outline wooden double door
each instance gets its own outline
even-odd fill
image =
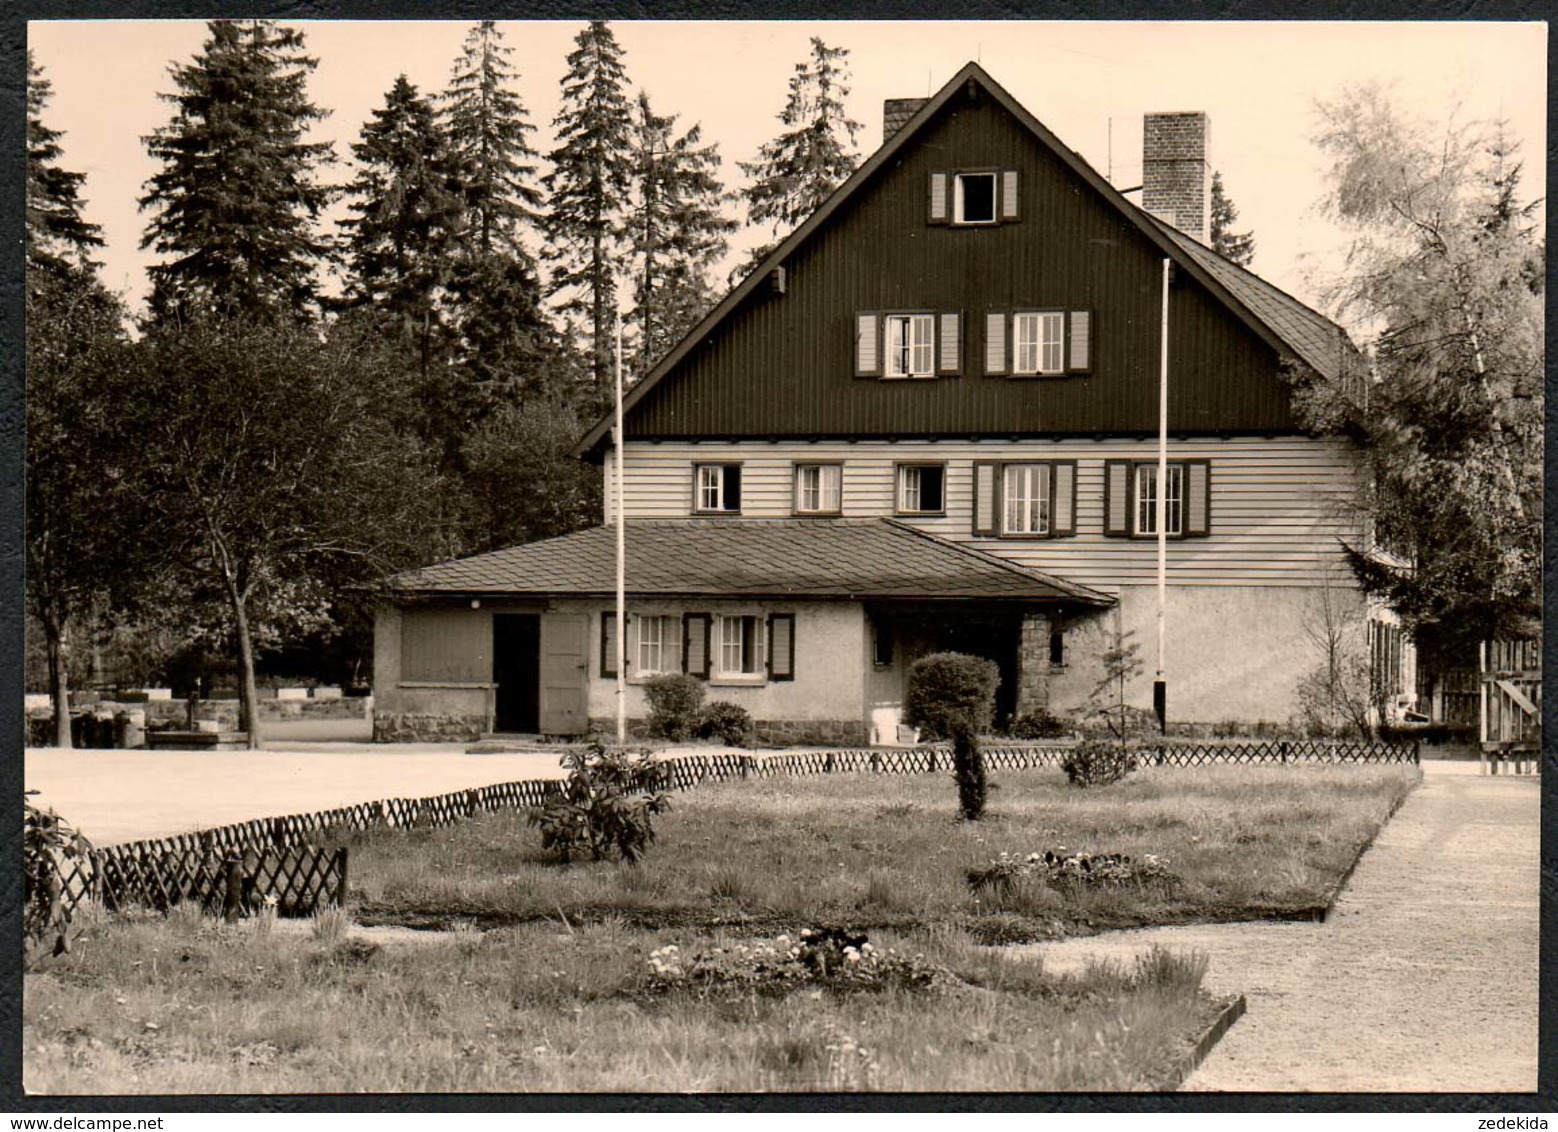
[[[493,681],[496,686],[494,729],[503,733],[559,735],[581,735],[587,730],[588,676],[588,614],[578,613],[498,613],[493,616]]]

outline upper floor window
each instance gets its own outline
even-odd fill
[[[1051,470],[1049,464],[1009,464],[1003,468],[1002,495],[1004,502],[1002,533],[1039,535],[1050,534],[1050,486]]]
[[[838,514],[841,510],[841,489],[842,467],[836,464],[800,464],[795,467],[794,509],[797,514]]]
[[[1158,534],[1158,510],[1161,497],[1164,513],[1163,534],[1172,539],[1209,536],[1212,500],[1210,491],[1211,463],[1205,459],[1181,459],[1167,462],[1167,473],[1161,484],[1157,460],[1105,460],[1105,519],[1103,532],[1106,536],[1151,538]]]
[[[990,224],[996,221],[997,178],[995,172],[956,174],[954,182],[954,222],[958,224]]]
[[[942,514],[945,510],[944,486],[945,476],[945,466],[940,464],[908,464],[897,466],[897,511],[901,514]]]
[[[1014,356],[1014,372],[1019,375],[1058,374],[1065,371],[1065,313],[1059,311],[1037,312],[1026,311],[1013,314]]]
[[[928,377],[934,375],[935,320],[932,314],[909,314],[905,315],[887,315],[885,321],[885,374],[889,377]]]
[[[863,310],[855,315],[855,375],[859,377],[916,378],[957,375],[963,368],[961,314],[955,311],[931,313],[884,313]]]
[[[1020,218],[1019,173],[1014,169],[1002,170],[972,170],[964,172],[933,172],[929,174],[927,220],[932,224],[964,226],[991,225],[1015,222]]]
[[[1154,463],[1143,463],[1136,466],[1134,533],[1138,535],[1157,535],[1159,466]],[[1164,493],[1164,532],[1171,537],[1184,535],[1184,464],[1170,462],[1166,467],[1166,489]]]
[[[972,467],[972,534],[981,537],[1036,538],[1066,538],[1076,534],[1076,460],[1018,460],[1006,463],[976,461]]]
[[[699,464],[694,466],[694,511],[708,513],[735,513],[741,510],[741,466],[737,464]]]
[[[1092,341],[1094,329],[1091,312],[1084,310],[1019,310],[1015,312],[989,310],[985,317],[984,371],[987,375],[1048,376],[1091,372]]]

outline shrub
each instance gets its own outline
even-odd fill
[[[705,739],[716,738],[729,746],[746,746],[752,733],[752,721],[748,712],[739,705],[726,701],[716,701],[705,706],[698,718],[694,734],[699,738]]]
[[[1067,756],[1062,765],[1070,784],[1080,787],[1107,785],[1119,781],[1138,768],[1138,761],[1134,753],[1124,747],[1107,741],[1087,740],[1077,745]]]
[[[696,679],[686,674],[668,674],[651,678],[645,685],[646,696],[650,705],[649,728],[650,734],[672,740],[686,739],[698,721],[704,694],[703,685]]]
[[[904,714],[904,722],[920,728],[929,738],[950,738],[953,743],[954,770],[957,778],[961,816],[966,820],[977,820],[984,812],[987,790],[985,765],[976,737],[990,726],[999,674],[995,664],[986,659],[955,653],[935,653],[917,660],[910,668]]]
[[[1041,708],[1035,711],[1016,717],[1009,726],[1009,734],[1012,738],[1026,740],[1053,738],[1065,735],[1068,731],[1065,722],[1045,709]]]
[[[91,848],[87,839],[51,810],[44,812],[30,802],[25,803],[24,834],[24,938],[29,947],[40,949],[47,944],[55,956],[67,952],[70,946],[69,915],[61,904],[60,866],[69,861],[82,868]]]
[[[652,816],[669,808],[669,796],[657,790],[658,774],[646,754],[612,750],[593,740],[583,750],[566,753],[561,762],[569,773],[560,792],[549,797],[540,809],[531,811],[529,822],[541,828],[543,850],[556,850],[564,862],[587,851],[594,860],[609,859],[613,853],[630,862],[638,859],[653,841]]]

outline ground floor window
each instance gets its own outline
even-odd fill
[[[673,638],[675,619],[667,616],[652,615],[636,618],[637,642],[636,672],[641,675],[659,674],[667,671],[667,642]]]
[[[719,615],[716,619],[716,630],[718,645],[716,652],[716,674],[722,676],[748,676],[764,673],[764,618],[752,615]]]

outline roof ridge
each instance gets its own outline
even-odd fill
[[[896,518],[883,516],[876,520],[887,526],[919,537],[993,565],[1027,578],[1037,578],[1060,589],[1072,591],[1076,596],[1100,599],[1114,605],[1118,599],[1111,595],[1040,570],[1022,566],[973,547],[951,540],[914,526]]]

